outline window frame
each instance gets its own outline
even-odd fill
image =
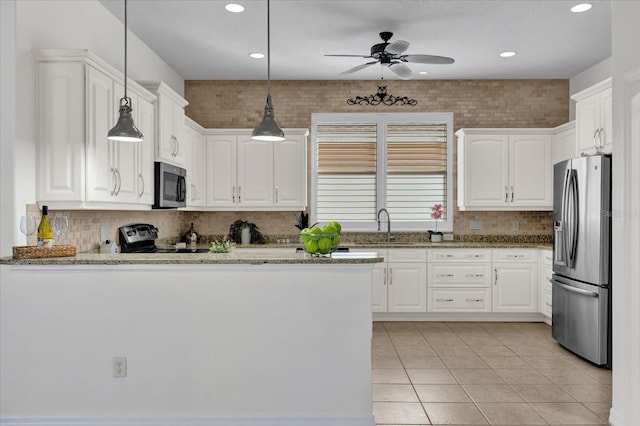
[[[317,171],[318,157],[317,125],[336,124],[376,124],[376,151],[377,155],[376,168],[376,211],[386,207],[387,200],[386,187],[386,165],[387,159],[386,150],[386,129],[388,124],[418,123],[423,124],[446,124],[447,129],[446,190],[447,220],[438,220],[437,225],[438,232],[452,232],[454,218],[453,169],[454,165],[453,158],[454,145],[453,132],[453,113],[449,112],[405,113],[312,113],[311,150],[311,171],[310,224],[317,222],[317,212],[318,175]],[[403,231],[420,231],[435,230],[436,221],[430,218],[430,211],[425,211],[425,220],[413,222],[393,222],[393,216],[391,220],[392,230]],[[354,231],[369,232],[377,230],[377,222],[367,223],[348,222],[342,224],[345,231]]]

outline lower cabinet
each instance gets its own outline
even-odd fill
[[[468,249],[434,249],[429,251],[428,305],[428,312],[491,312],[492,308],[491,297],[491,249],[474,250]]]
[[[552,250],[540,250],[538,281],[538,312],[544,315],[545,322],[551,326],[552,320],[552,286],[550,281],[552,276],[553,270],[552,260],[553,258]]]
[[[493,249],[493,312],[520,312],[525,313],[538,312],[537,291],[537,269],[537,249]]]

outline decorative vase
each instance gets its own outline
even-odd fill
[[[241,230],[241,236],[240,234],[241,240],[241,244],[250,244],[251,240],[251,236],[250,229],[249,227],[243,227]]]

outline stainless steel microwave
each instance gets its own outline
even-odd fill
[[[186,207],[186,169],[163,162],[154,162],[154,200],[153,209],[162,209]]]

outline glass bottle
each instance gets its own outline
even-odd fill
[[[48,206],[44,205],[42,209],[42,217],[38,227],[37,236],[37,247],[49,247],[53,246],[54,241],[52,228],[48,216]]]

